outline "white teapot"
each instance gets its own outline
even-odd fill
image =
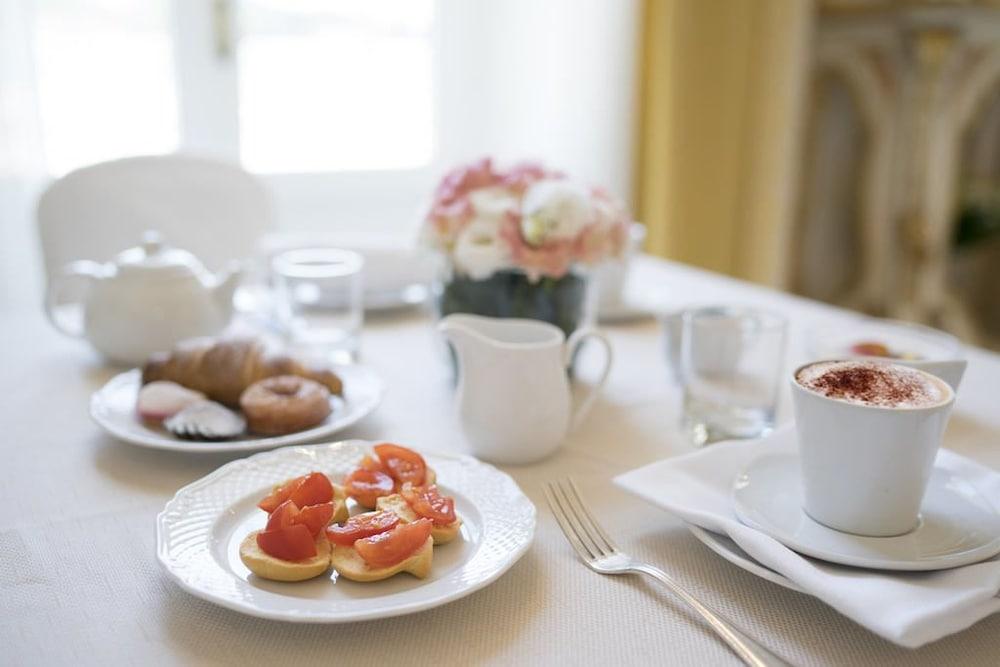
[[[236,266],[213,277],[190,252],[166,246],[157,232],[145,232],[141,245],[121,252],[112,262],[103,264],[87,260],[74,261],[64,267],[61,275],[51,282],[46,295],[46,312],[52,324],[65,335],[84,338],[108,359],[125,364],[141,364],[154,352],[168,350],[182,339],[217,334],[227,326],[233,313],[233,294],[242,274]],[[66,307],[75,303],[82,307],[82,317],[69,317]],[[86,289],[77,289],[78,300],[64,298],[75,285],[79,288],[82,281]]]

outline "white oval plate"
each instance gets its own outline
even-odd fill
[[[255,505],[278,482],[315,470],[341,480],[371,448],[371,443],[355,440],[336,443],[285,448],[230,462],[203,478],[181,489],[157,517],[157,558],[175,581],[191,594],[236,611],[263,618],[296,622],[341,623],[402,615],[435,607],[470,594],[496,580],[526,552],[534,537],[536,508],[508,475],[474,458],[424,454],[427,464],[434,469],[443,492],[455,498],[456,511],[463,521],[460,539],[434,548],[432,573],[423,581],[404,573],[379,582],[361,583],[338,579],[333,569],[313,580],[292,583],[274,582],[255,577],[241,562],[238,554],[239,544],[249,531],[263,528],[267,516]]]
[[[116,375],[91,397],[90,412],[95,422],[116,438],[135,445],[152,448],[188,452],[219,452],[256,451],[313,441],[328,437],[358,422],[378,406],[384,392],[384,383],[371,369],[358,365],[334,365],[333,369],[343,381],[344,397],[331,397],[332,413],[323,423],[311,429],[276,437],[249,436],[237,440],[215,441],[194,441],[177,438],[162,428],[147,426],[137,415],[135,409],[136,398],[141,384],[141,370],[135,369]]]

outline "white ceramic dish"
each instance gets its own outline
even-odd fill
[[[801,554],[840,564],[883,570],[920,571],[945,569],[982,561],[1000,553],[1000,516],[992,505],[970,484],[962,478],[941,468],[933,469],[921,510],[920,524],[913,531],[897,537],[865,537],[831,529],[813,520],[804,512],[799,463],[796,455],[766,455],[755,460],[733,481],[733,507],[741,522],[768,535]]]
[[[897,320],[861,317],[847,325],[815,327],[806,333],[807,352],[812,359],[841,359],[856,356],[850,351],[853,345],[865,342],[884,343],[893,353],[909,355],[921,360],[932,361],[955,359],[961,356],[961,343],[956,337],[933,328],[914,323]]]
[[[334,570],[307,582],[286,583],[263,580],[250,573],[238,558],[239,543],[249,531],[262,528],[267,517],[255,505],[277,482],[317,469],[338,480],[351,471],[372,444],[357,440],[336,443],[284,448],[231,462],[180,490],[157,517],[156,534],[158,560],[179,586],[196,596],[228,608],[257,617],[294,622],[341,623],[396,616],[432,608],[470,594],[496,580],[526,552],[534,537],[536,508],[508,475],[473,458],[424,454],[427,464],[434,469],[443,492],[455,498],[457,513],[463,521],[461,539],[435,548],[431,575],[422,581],[404,573],[380,582],[366,583],[338,580]]]
[[[116,438],[134,445],[151,448],[187,452],[223,452],[256,451],[313,441],[330,436],[358,422],[378,406],[384,392],[384,383],[371,369],[359,365],[335,365],[334,370],[343,379],[344,397],[331,397],[333,412],[323,423],[313,428],[282,436],[271,437],[249,436],[241,439],[209,442],[184,440],[176,437],[165,430],[147,425],[135,413],[136,396],[141,385],[141,370],[134,369],[115,376],[91,397],[90,412],[94,421]]]

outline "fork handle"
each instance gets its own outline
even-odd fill
[[[713,629],[746,664],[755,667],[767,667],[788,666],[787,662],[780,658],[717,615],[709,608],[695,598],[675,582],[663,571],[651,565],[643,564],[634,564],[632,570],[651,576],[665,585],[705,619]]]

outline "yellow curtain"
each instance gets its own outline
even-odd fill
[[[638,218],[648,226],[648,250],[659,255],[774,286],[782,286],[785,280],[797,169],[799,124],[808,65],[812,4],[805,0],[644,0],[636,193]]]

